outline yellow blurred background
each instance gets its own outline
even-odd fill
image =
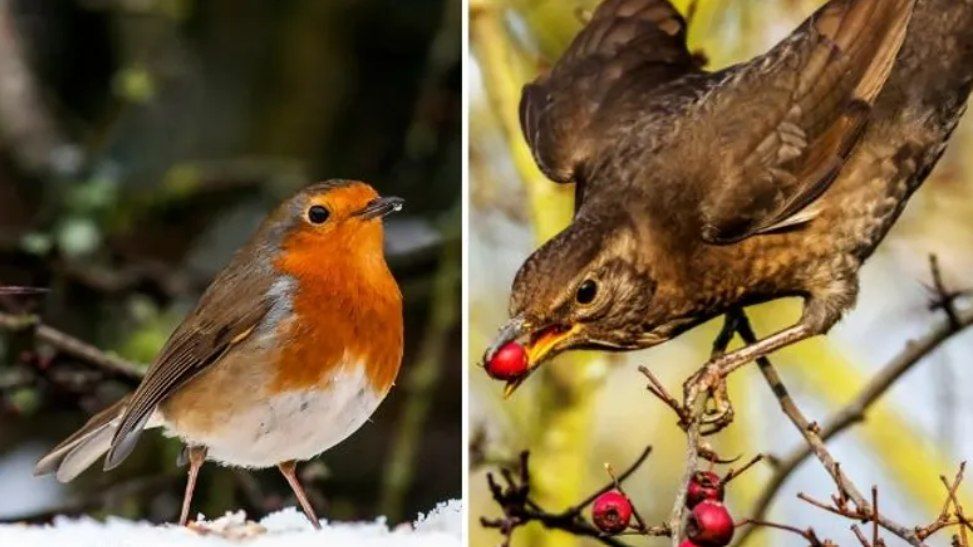
[[[506,316],[506,300],[514,273],[532,249],[568,223],[572,209],[573,189],[551,183],[537,171],[520,133],[516,110],[522,85],[555,61],[597,2],[590,0],[470,0],[470,142],[471,209],[470,254],[471,432],[481,442],[471,475],[471,541],[474,546],[497,545],[502,539],[496,530],[483,530],[478,518],[501,515],[486,489],[485,473],[526,448],[531,449],[534,499],[551,511],[567,508],[607,482],[603,463],[624,469],[649,444],[655,448],[649,460],[627,484],[627,491],[650,524],[667,518],[682,470],[685,439],[671,412],[645,390],[645,381],[635,368],[648,365],[674,393],[684,378],[704,362],[719,325],[715,320],[659,348],[622,356],[575,354],[562,356],[528,381],[509,401],[502,400],[502,385],[490,381],[475,361]],[[810,419],[822,421],[854,396],[871,375],[940,318],[927,309],[928,254],[938,254],[947,283],[957,287],[973,287],[973,121],[969,115],[952,140],[950,150],[862,273],[862,290],[857,308],[828,336],[800,344],[774,357],[784,380]],[[973,382],[973,332],[959,335],[912,370],[868,413],[867,420],[829,442],[837,459],[860,487],[879,486],[884,514],[907,524],[926,524],[937,516],[945,496],[938,475],[954,473],[959,462],[973,455],[973,404],[967,395]],[[794,0],[699,0],[690,25],[690,48],[704,52],[711,70],[745,60],[775,44],[823,2]],[[738,414],[734,425],[708,441],[722,455],[784,454],[801,442],[757,370],[751,367],[731,377],[730,390]],[[847,522],[795,499],[799,491],[825,500],[835,489],[821,465],[808,459],[784,485],[771,506],[770,519],[804,528],[808,526],[843,545],[855,543]],[[772,469],[762,463],[729,487],[727,503],[737,521],[748,516]],[[782,301],[749,309],[756,331],[765,334],[795,322],[800,302]],[[512,544],[517,547],[583,545],[583,540],[537,528],[518,529]],[[749,538],[747,546],[796,545],[795,537],[763,529]],[[663,540],[631,539],[630,544],[663,544]],[[691,0],[677,0],[675,5],[686,14]],[[931,545],[947,545],[947,535],[930,540]],[[964,487],[963,499],[973,498],[973,491]]]

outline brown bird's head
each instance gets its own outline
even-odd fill
[[[656,284],[649,264],[641,263],[636,252],[636,229],[629,219],[622,217],[595,217],[578,216],[572,225],[542,246],[528,258],[515,277],[510,304],[511,319],[501,330],[494,344],[486,351],[483,362],[488,362],[503,345],[516,340],[525,346],[530,371],[557,354],[570,349],[598,349],[617,351],[645,348],[663,342],[667,337],[659,333],[652,322],[654,296]],[[522,378],[508,386],[508,395],[521,382]]]

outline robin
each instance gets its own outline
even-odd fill
[[[278,466],[315,529],[321,526],[295,473],[295,462],[308,460],[342,441],[364,424],[391,389],[400,366],[403,348],[403,317],[400,291],[384,260],[382,217],[402,208],[403,199],[379,196],[372,187],[359,181],[333,180],[306,187],[277,208],[205,291],[194,311],[176,329],[134,393],[101,412],[37,463],[36,474],[55,473],[58,480],[68,482],[106,453],[105,470],[115,468],[131,453],[143,429],[157,427],[186,443],[190,466],[179,524],[186,525],[198,471],[206,458],[228,466],[251,468]]]
[[[749,62],[708,73],[686,46],[686,21],[666,0],[609,0],[601,4],[557,64],[523,89],[520,116],[523,132],[539,167],[555,183],[575,183],[576,213],[570,226],[531,254],[515,277],[510,300],[510,319],[484,357],[488,363],[507,343],[523,340],[530,370],[564,350],[587,348],[623,351],[652,347],[735,308],[793,295],[805,299],[800,322],[746,347],[715,358],[707,369],[726,373],[772,351],[827,331],[856,302],[858,272],[938,161],[965,107],[973,77],[973,0],[831,0],[773,49]],[[728,402],[722,401],[714,420],[726,415]],[[507,385],[510,393],[526,376],[518,376]]]

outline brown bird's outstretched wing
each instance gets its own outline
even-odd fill
[[[259,275],[262,265],[250,262],[254,255],[252,243],[237,252],[231,262],[216,278],[201,298],[196,308],[173,333],[139,386],[131,396],[112,439],[105,463],[106,470],[115,467],[130,454],[146,422],[156,407],[176,389],[217,361],[231,348],[248,337],[266,314],[269,304],[264,297],[270,288],[273,275]],[[261,295],[257,299],[245,297],[241,295]]]
[[[728,70],[726,78],[700,102],[698,122],[716,129],[722,176],[712,182],[701,204],[703,238],[712,243],[725,243],[799,224],[813,218],[814,210],[808,208],[832,183],[864,131],[876,99],[887,80],[906,35],[915,0],[832,0],[774,49],[744,65]]]
[[[588,23],[549,73],[543,75],[524,88],[520,105],[520,119],[522,130],[540,169],[555,182],[577,182],[577,174],[592,152],[591,147],[598,137],[596,123],[603,106],[609,105],[620,90],[638,88],[643,94],[698,68],[686,45],[686,22],[667,0],[607,0],[599,6]]]

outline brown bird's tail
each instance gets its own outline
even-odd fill
[[[918,0],[907,36],[889,80],[876,105],[873,122],[879,132],[897,133],[892,127],[920,127],[926,131],[911,135],[912,141],[920,147],[933,146],[931,157],[919,158],[919,168],[913,184],[920,184],[945,148],[945,143],[964,112],[973,84],[973,0]],[[899,133],[898,140],[905,144],[909,139],[909,135]]]
[[[67,482],[73,479],[106,453],[110,447],[112,438],[129,397],[127,396],[95,415],[81,428],[62,442],[39,460],[34,469],[34,475],[43,475],[54,472],[57,479],[62,482]]]

